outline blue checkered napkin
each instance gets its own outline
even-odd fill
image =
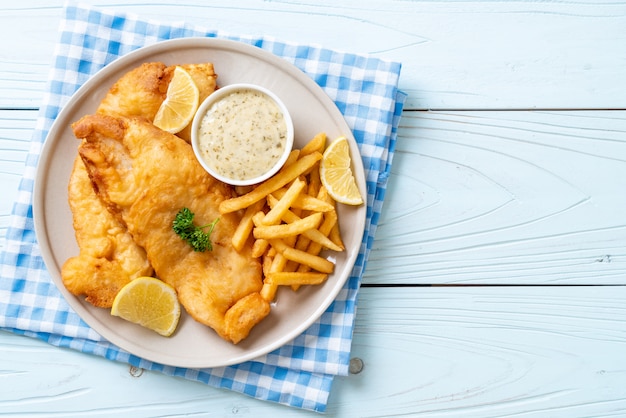
[[[67,5],[65,9],[53,67],[38,119],[6,242],[0,266],[0,329],[38,338],[55,345],[71,348],[140,367],[205,383],[212,386],[231,389],[257,398],[321,412],[325,410],[333,376],[347,375],[357,293],[374,237],[383,201],[395,145],[397,128],[405,97],[397,88],[400,65],[371,57],[338,52],[314,46],[290,44],[272,39],[237,36],[183,24],[166,24],[143,20],[137,16],[98,9],[87,6]],[[234,366],[201,370],[170,367],[150,362],[127,353],[105,340],[91,329],[72,311],[51,280],[43,263],[33,229],[31,201],[35,171],[43,142],[55,118],[74,92],[91,76],[116,58],[142,46],[168,39],[193,36],[225,38],[251,44],[271,52],[293,63],[317,82],[336,103],[357,139],[366,171],[368,208],[365,235],[352,275],[334,302],[318,321],[292,342],[261,358]]]

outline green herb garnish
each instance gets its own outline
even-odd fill
[[[194,225],[193,220],[195,214],[187,208],[182,208],[177,214],[173,222],[173,229],[177,235],[187,242],[198,252],[211,251],[212,249],[212,244],[210,240],[210,236],[219,218],[217,218],[210,224],[202,226],[198,226]],[[207,232],[204,231],[205,228],[209,228]]]

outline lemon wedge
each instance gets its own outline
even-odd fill
[[[327,190],[330,196],[338,202],[350,205],[359,205],[363,203],[363,199],[356,183],[351,167],[351,160],[348,139],[342,136],[330,143],[324,152],[320,165],[320,180]]]
[[[172,78],[168,86],[165,99],[156,113],[153,124],[163,130],[175,134],[183,130],[192,120],[196,112],[199,105],[199,90],[190,74],[182,67],[176,66]]]
[[[178,325],[181,311],[176,292],[171,286],[154,277],[140,277],[131,281],[123,287],[115,297],[111,310],[111,314],[140,325],[152,330],[164,336],[171,336]]]

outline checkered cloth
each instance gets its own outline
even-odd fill
[[[383,202],[395,145],[397,128],[405,97],[397,88],[401,64],[366,56],[333,51],[316,46],[291,44],[266,37],[237,36],[182,23],[161,23],[136,16],[69,3],[65,8],[52,71],[38,119],[19,192],[0,265],[0,329],[38,338],[52,344],[102,356],[109,359],[243,393],[261,399],[320,412],[325,410],[333,377],[348,374],[348,369],[357,294],[374,237]],[[42,260],[34,232],[32,216],[32,194],[36,168],[42,145],[53,122],[73,93],[91,76],[116,58],[140,47],[166,39],[198,36],[231,39],[264,49],[294,64],[318,83],[335,102],[351,128],[360,148],[367,179],[367,218],[363,243],[352,274],[333,304],[309,329],[290,343],[263,357],[233,366],[200,370],[166,366],[147,361],[122,350],[105,340],[84,323],[70,307],[52,282]]]

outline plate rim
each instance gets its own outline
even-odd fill
[[[108,331],[109,326],[98,320],[80,301],[80,297],[71,294],[48,266],[57,266],[56,260],[52,254],[52,240],[47,232],[44,194],[48,181],[45,175],[53,160],[53,149],[67,125],[62,121],[67,118],[73,109],[72,102],[81,98],[94,88],[100,80],[120,70],[130,62],[143,59],[145,63],[149,57],[169,48],[174,48],[181,45],[187,48],[218,48],[254,56],[271,64],[280,63],[280,69],[287,72],[308,90],[315,94],[315,98],[321,101],[325,108],[341,118],[334,121],[342,124],[351,146],[351,152],[358,151],[358,159],[353,155],[353,166],[363,174],[359,186],[362,193],[366,193],[366,177],[360,152],[352,131],[336,104],[316,82],[293,64],[285,59],[259,47],[243,42],[233,40],[208,37],[188,37],[159,41],[136,49],[111,61],[92,75],[70,96],[68,101],[60,110],[45,137],[37,163],[32,196],[33,224],[41,255],[52,282],[58,289],[72,310],[93,330],[109,342],[131,354],[152,362],[177,367],[189,367],[200,368],[228,366],[245,362],[269,353],[285,345],[308,329],[328,308],[336,299],[339,293],[351,276],[361,248],[365,231],[367,203],[362,204],[357,213],[356,222],[358,238],[353,253],[347,260],[345,277],[341,278],[307,320],[298,325],[273,343],[233,356],[229,361],[211,362],[186,361],[178,362],[176,356],[153,357],[143,352],[143,348],[134,344],[132,339],[122,338],[122,344],[115,333]],[[133,348],[138,348],[140,354]]]

